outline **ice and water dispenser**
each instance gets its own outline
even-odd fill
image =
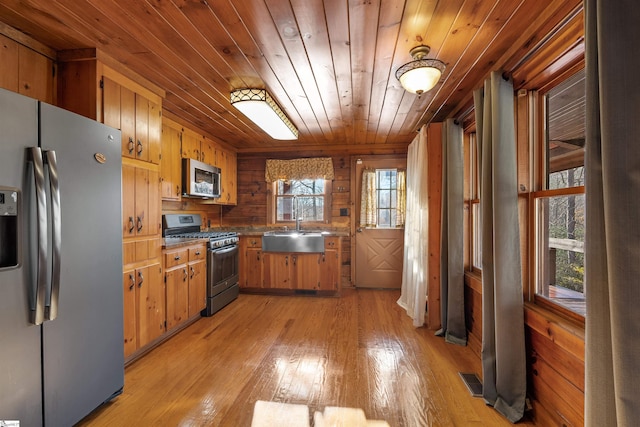
[[[19,205],[19,190],[15,188],[0,187],[0,270],[17,267],[19,264],[19,217],[18,213]]]

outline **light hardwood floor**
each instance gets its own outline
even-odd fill
[[[424,328],[414,328],[410,319],[396,303],[400,291],[364,290],[345,290],[340,298],[270,296],[241,294],[237,300],[212,317],[201,319],[126,369],[124,393],[83,420],[81,426],[250,426],[255,401],[262,400],[306,404],[313,411],[321,411],[327,406],[362,407],[368,419],[386,420],[392,427],[409,426],[505,426],[512,425],[479,398],[471,397],[457,372],[480,372],[480,360],[467,348],[448,344]],[[535,425],[529,421],[518,425]]]

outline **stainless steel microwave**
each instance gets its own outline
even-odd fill
[[[220,179],[221,169],[193,159],[182,159],[182,195],[188,197],[211,198],[220,198]]]

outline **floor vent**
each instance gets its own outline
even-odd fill
[[[483,389],[482,383],[476,374],[472,373],[463,373],[459,372],[459,374],[466,386],[472,396],[477,397],[481,397]]]

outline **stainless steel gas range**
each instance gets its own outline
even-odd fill
[[[207,250],[207,308],[200,313],[204,316],[210,316],[237,298],[239,291],[238,254],[239,254],[237,233],[224,231],[201,231],[201,217],[197,214],[165,214],[163,218],[163,236],[168,244],[186,242],[197,239],[208,239]]]

